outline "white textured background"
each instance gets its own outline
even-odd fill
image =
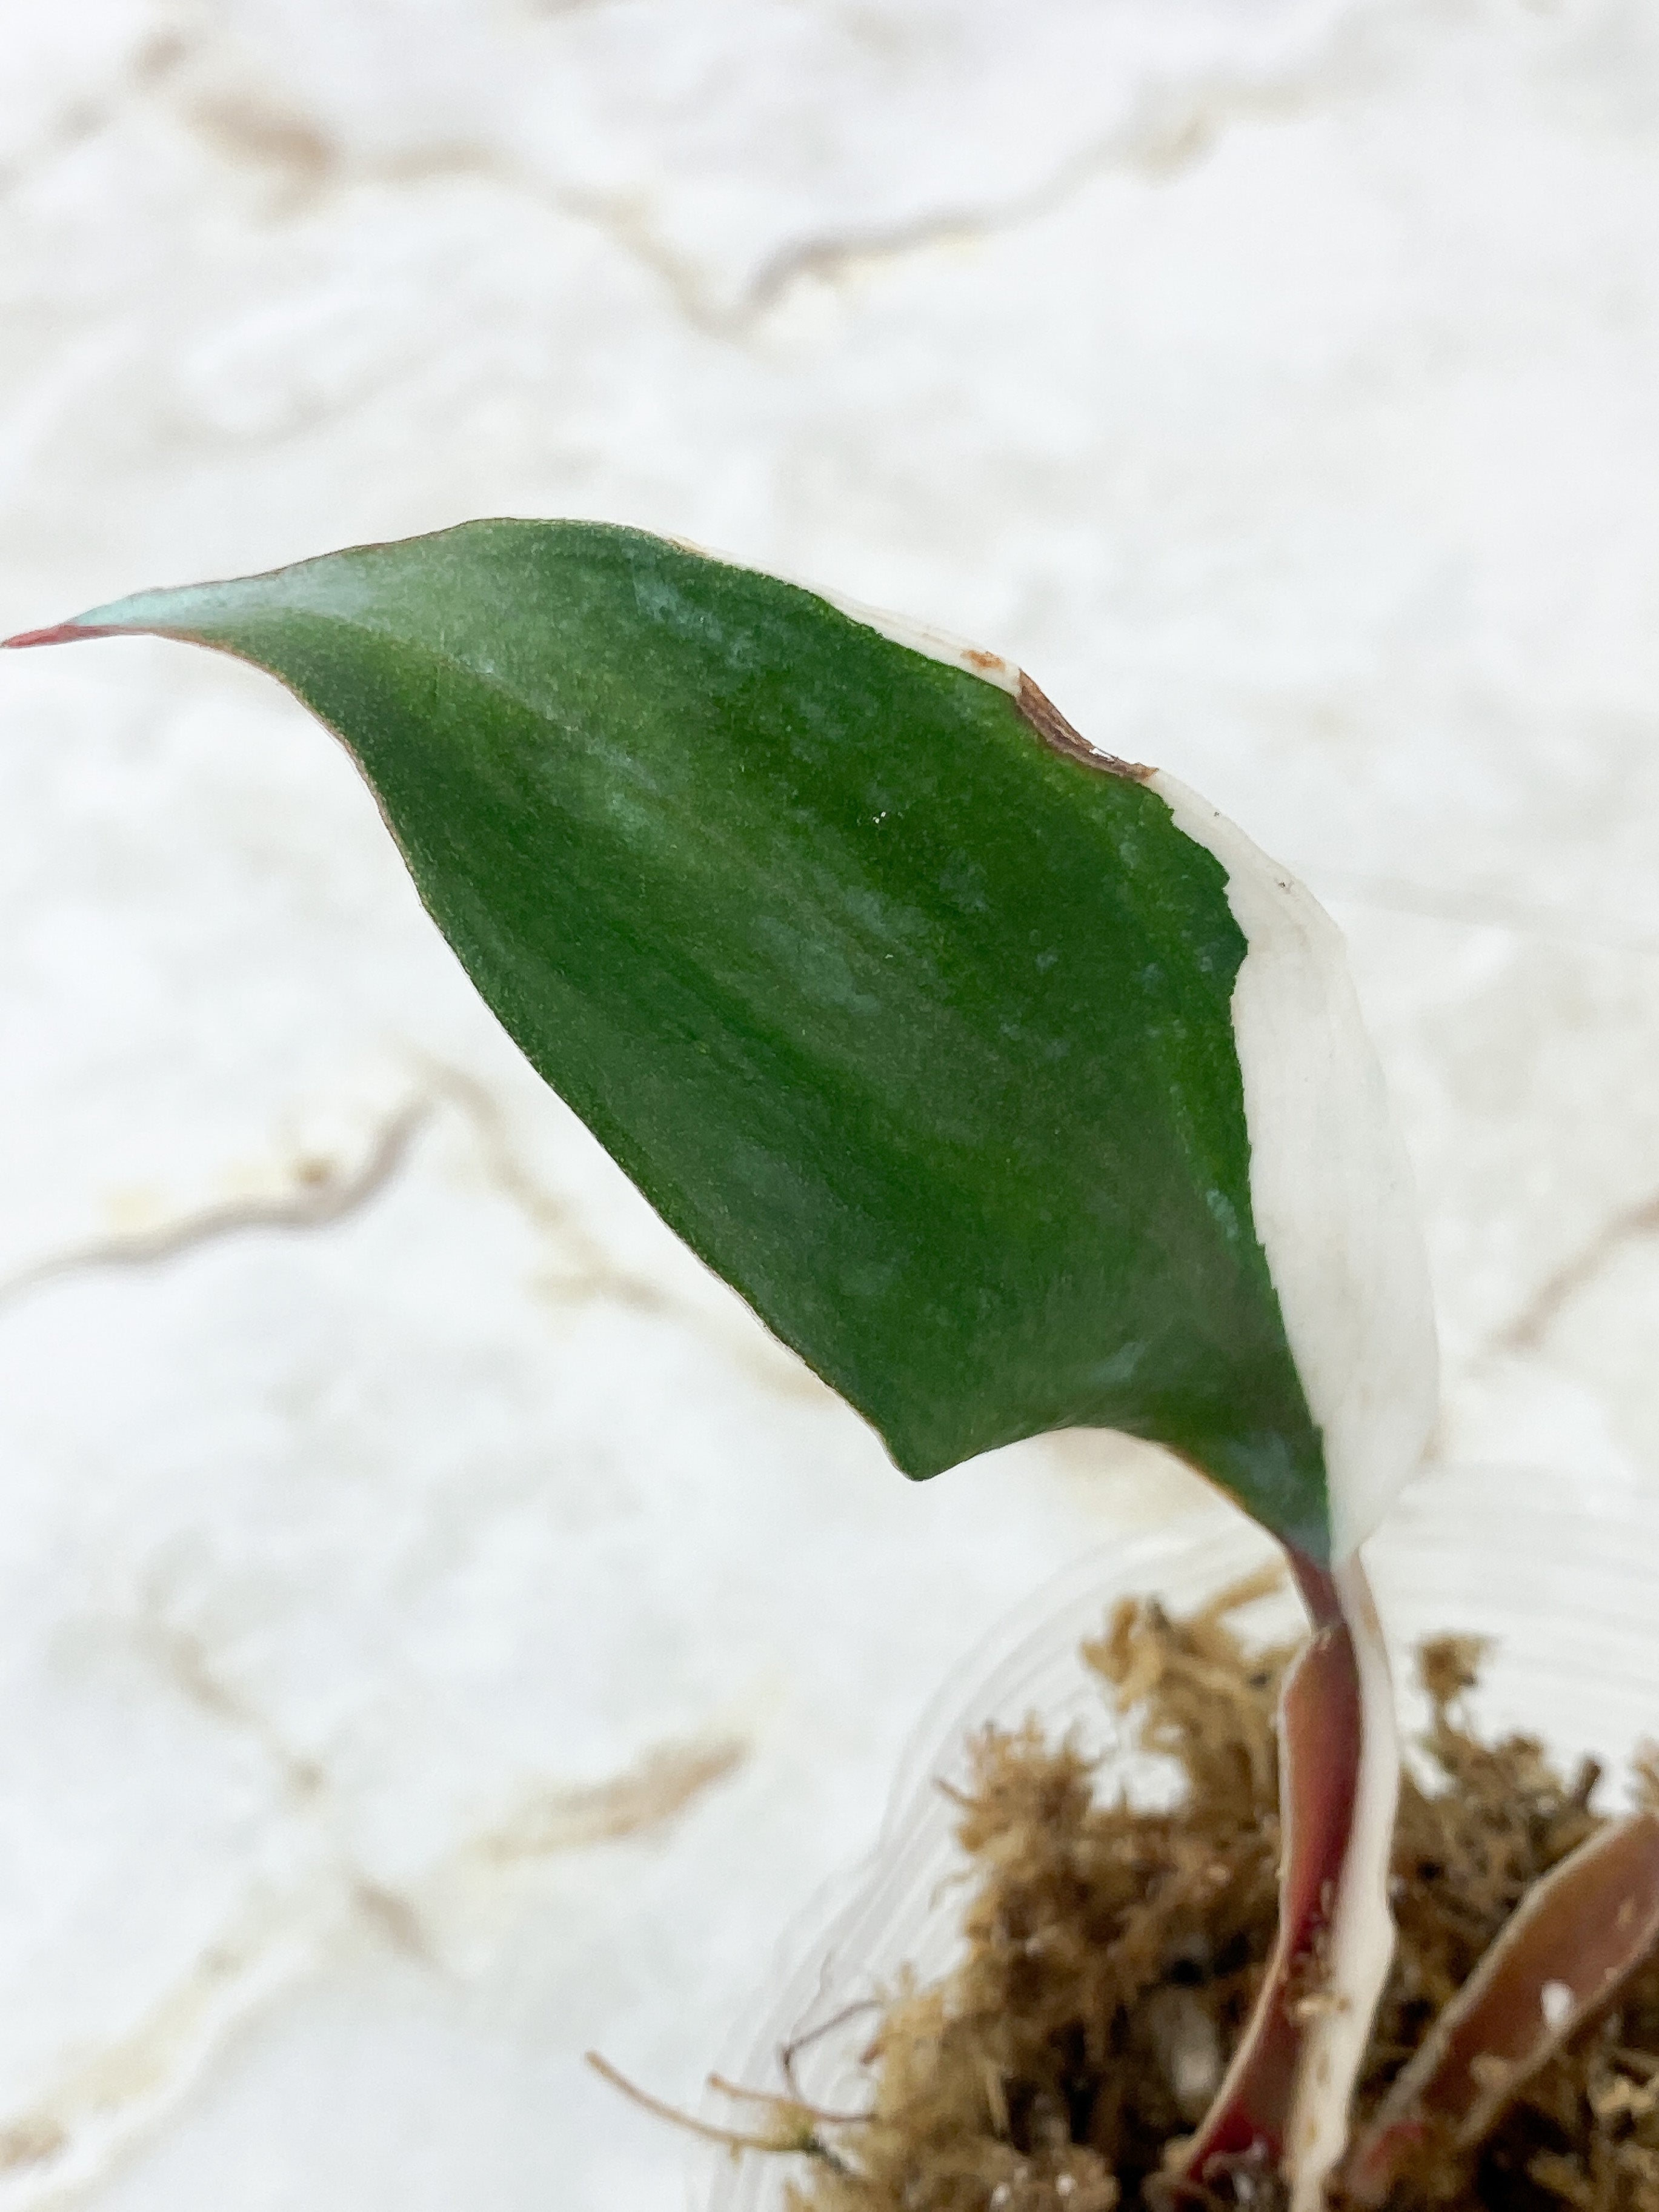
[[[1448,1356],[1443,1454],[1505,1463],[1525,1493],[1659,1482],[1659,7],[1631,0],[5,0],[0,6],[0,627],[38,624],[136,586],[230,573],[489,512],[596,514],[684,533],[1006,649],[1097,739],[1197,784],[1310,880],[1344,922],[1421,1179]],[[515,1059],[424,920],[343,757],[270,685],[205,655],[131,643],[12,659],[0,682],[0,2212],[654,2212],[684,2202],[686,2150],[580,2071],[585,2045],[689,2098],[801,1900],[867,1838],[911,1718],[966,1644],[1046,1572],[1110,1531],[1185,1507],[1151,1455],[1079,1438],[1024,1448],[920,1489],[682,1253]]]

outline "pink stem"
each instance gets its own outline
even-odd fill
[[[1304,1555],[1291,1551],[1291,1563],[1314,1624],[1314,1635],[1285,1678],[1279,1712],[1281,1842],[1279,1925],[1260,1996],[1217,2096],[1182,2160],[1181,2177],[1204,2185],[1236,2160],[1259,2161],[1270,2172],[1283,2166],[1301,2074],[1307,2023],[1293,2008],[1297,1984],[1317,1985],[1320,1961],[1352,1832],[1363,1734],[1361,1681],[1352,1632],[1332,1577]]]

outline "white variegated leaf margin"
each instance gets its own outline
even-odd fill
[[[1160,769],[1148,779],[1182,832],[1212,853],[1226,869],[1228,903],[1247,941],[1231,1007],[1249,1136],[1251,1209],[1311,1413],[1322,1435],[1330,1509],[1332,1561],[1351,1557],[1422,1462],[1437,1412],[1437,1353],[1428,1270],[1409,1164],[1392,1120],[1381,1069],[1363,1022],[1340,931],[1307,890],[1207,802]]]
[[[763,572],[824,601],[852,622],[872,629],[892,642],[942,664],[958,668],[1006,691],[1018,701],[1021,693],[1022,671],[1003,656],[915,618],[876,608],[783,571],[775,569]],[[679,536],[667,541],[693,556],[754,572],[752,566],[737,556]]]

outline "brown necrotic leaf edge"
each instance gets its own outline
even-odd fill
[[[1017,703],[1020,713],[1046,744],[1055,751],[1084,764],[1133,781],[1146,781],[1156,771],[1152,766],[1131,762],[1094,747],[1072,725],[1024,670],[1019,671]],[[995,663],[996,656],[983,655],[988,666]],[[48,633],[40,633],[39,641],[49,641]],[[21,643],[37,641],[33,638],[16,641]],[[967,658],[975,659],[981,657],[970,652]]]

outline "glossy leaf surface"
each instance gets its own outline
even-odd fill
[[[501,520],[331,556],[240,582],[141,595],[39,639],[150,630],[224,648],[274,673],[346,742],[374,792],[428,907],[504,1025],[682,1237],[878,1430],[900,1467],[922,1477],[994,1445],[1072,1425],[1117,1428],[1168,1443],[1316,1558],[1328,1549],[1324,1461],[1250,1208],[1250,1153],[1230,1004],[1246,940],[1228,904],[1226,871],[1141,777],[1088,752],[1041,698],[897,641],[808,591],[627,530]]]

